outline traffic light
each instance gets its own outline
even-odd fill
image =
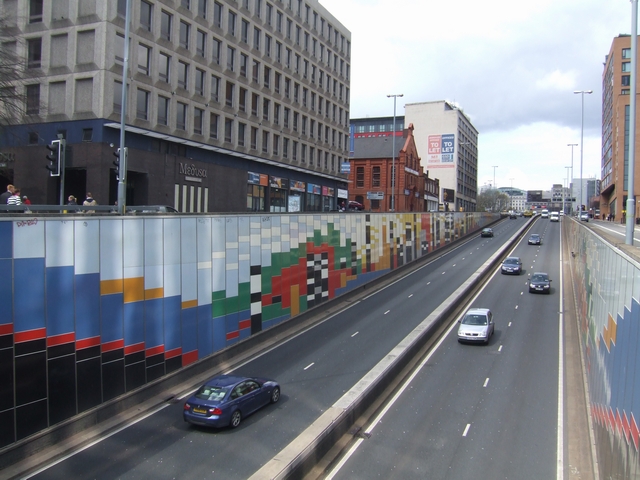
[[[62,158],[63,156],[63,145],[62,140],[53,140],[50,144],[46,146],[50,153],[46,157],[50,164],[45,167],[50,171],[50,176],[60,176]]]
[[[126,163],[127,147],[123,148],[125,149],[117,148],[113,155],[117,158],[112,162],[116,167],[116,178],[119,182],[120,177],[121,167],[121,163],[124,164]]]

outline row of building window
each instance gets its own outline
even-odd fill
[[[317,138],[317,140],[340,150],[344,149],[348,140],[348,136],[335,129],[295,112],[291,116],[291,110],[285,106],[283,110],[283,127],[299,133],[311,139]],[[138,88],[136,92],[136,118],[147,121],[151,120],[149,117],[151,92]],[[157,117],[156,121],[158,125],[169,126],[169,113],[172,102],[170,98],[162,95],[157,95]],[[175,128],[179,130],[187,130],[187,112],[189,107],[187,103],[177,101]],[[258,108],[262,108],[262,115],[265,120],[269,119],[271,100],[264,97],[260,106],[259,96],[253,93],[252,108],[257,115]],[[193,126],[193,134],[202,135],[202,124],[205,110],[194,106]],[[122,82],[116,81],[113,95],[114,113],[120,113],[122,107],[121,103],[122,93]],[[218,139],[217,129],[210,131],[210,137]],[[27,98],[30,98],[29,91],[31,87],[39,89],[39,85],[32,85],[27,88]],[[278,115],[282,107],[276,104],[274,110]],[[240,146],[244,146],[243,142]]]
[[[305,108],[322,115],[324,101],[324,116],[344,126],[348,126],[348,111],[317,94],[313,91],[288,77],[283,78],[282,74],[254,59],[251,68],[251,76],[253,82],[273,90],[277,94],[283,94],[284,98],[291,100]],[[193,89],[190,84],[192,66],[183,60],[177,60],[177,83],[178,87],[204,97],[208,95],[205,93],[207,72],[203,69],[195,67]],[[158,58],[158,79],[166,83],[172,84],[172,56],[164,52],[160,52]],[[137,72],[149,76],[151,68],[151,48],[139,43]],[[220,102],[221,77],[211,74],[211,79],[209,97],[213,102]],[[233,95],[235,84],[227,79],[225,104],[230,107],[234,107]],[[248,56],[241,54],[240,76],[247,77],[248,72]],[[342,100],[344,86],[340,83],[338,97]],[[334,79],[334,91],[338,88]],[[345,104],[349,101],[347,97]]]
[[[248,19],[240,18],[240,42],[260,53],[270,58],[274,55],[276,61],[291,69],[295,66],[296,73],[301,73],[301,55],[295,53],[288,47],[283,47],[283,43],[275,39],[257,25],[252,25]],[[336,76],[349,78],[349,64],[336,53],[305,31],[300,26],[296,24],[295,45],[304,50],[306,55],[316,59],[325,65],[328,69],[332,68]],[[161,10],[160,17],[160,38],[172,42],[173,33],[174,15],[166,10]],[[140,27],[147,31],[153,31],[153,5],[145,0],[140,0]],[[187,50],[192,48],[192,24],[186,20],[179,19],[179,46]],[[199,27],[196,31],[196,51],[201,57],[206,57],[207,33]],[[228,8],[227,17],[228,21],[226,35],[236,38],[237,14]],[[292,27],[293,22],[287,18],[287,38],[293,42],[289,31]],[[221,41],[214,38],[214,57],[215,55],[215,42],[220,45]],[[304,62],[309,63],[305,58]],[[252,33],[252,39],[249,38]],[[295,55],[295,64],[293,61]]]
[[[336,29],[305,2],[303,13],[302,0],[296,0],[296,16],[301,19],[329,43],[333,41],[333,45],[344,55],[350,56],[350,42]],[[218,1],[206,0],[180,0],[180,6],[185,9],[191,11],[195,6],[198,17],[211,21],[215,27],[222,28],[224,5]],[[263,17],[263,0],[253,0],[253,16],[259,19],[279,33],[283,33],[285,23],[283,11],[274,8],[273,4],[265,1],[264,18]],[[153,25],[153,3],[145,0],[140,0],[140,25],[150,31]],[[29,24],[41,23],[43,19],[43,0],[29,0]],[[229,32],[235,37],[236,13],[229,9],[228,18]],[[163,33],[170,32],[171,16],[162,16],[161,20]],[[126,0],[118,0],[117,11],[120,16],[126,16]],[[292,28],[293,22],[290,18],[286,17],[286,38],[292,39]],[[296,24],[296,43],[300,45],[301,27]],[[250,0],[242,0],[241,8],[250,11]],[[287,0],[287,8],[293,12],[294,6],[292,0]],[[306,31],[305,37],[310,34]],[[276,13],[274,23],[274,10]],[[165,15],[171,15],[164,11]]]
[[[350,41],[307,4],[305,2],[304,19],[302,19],[302,0],[297,0],[297,16],[311,29],[319,34],[328,44],[332,43],[341,54],[350,56]],[[254,0],[252,12],[249,0],[242,0],[241,8],[249,12],[272,30],[293,41],[294,35],[294,21],[270,3],[265,1],[264,17],[263,19],[263,0]],[[210,23],[213,27],[223,29],[224,5],[218,1],[198,0],[196,13],[198,17]],[[140,0],[140,25],[149,31],[153,29],[153,3],[147,0]],[[235,36],[238,14],[231,9],[227,9],[227,28],[230,35]],[[161,21],[164,38],[170,39],[171,14],[163,10]],[[126,0],[118,0],[118,14],[124,18],[126,12]],[[295,40],[297,45],[301,45],[302,29],[301,25],[295,25]],[[192,11],[191,1],[181,0],[181,7],[187,10]],[[288,7],[293,13],[293,6],[289,0]],[[245,36],[245,31],[241,29],[241,34]],[[40,22],[42,18],[41,7],[40,9]],[[305,35],[311,35],[305,31]],[[212,4],[212,11],[209,9]]]

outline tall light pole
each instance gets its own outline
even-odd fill
[[[120,153],[117,174],[118,179],[117,200],[118,204],[117,209],[120,214],[124,214],[126,210],[126,185],[127,163],[127,150],[125,147],[125,132],[127,105],[128,94],[127,89],[129,54],[129,38],[131,18],[131,0],[126,0],[125,32],[124,45],[124,58],[122,79],[121,104],[120,139]]]
[[[637,62],[637,21],[638,9],[637,0],[632,0],[632,26],[631,49],[630,100],[629,143],[629,151],[628,155],[629,159],[627,195],[626,216],[626,228],[625,243],[628,245],[633,245],[633,240],[635,217],[635,188],[634,184],[635,166],[635,141],[636,107],[636,84],[637,80],[636,76]]]
[[[580,155],[580,186],[579,215],[583,214],[582,213],[583,197],[583,147],[584,125],[584,94],[591,94],[594,92],[591,90],[582,90],[580,91],[574,91],[574,94],[580,94],[582,99],[581,118],[581,132]]]
[[[493,170],[494,168],[493,183],[493,188],[496,189],[497,189],[496,185],[495,174],[495,169],[499,167],[497,166],[492,166]]]
[[[571,191],[570,190],[569,188],[570,182],[570,176],[569,178],[570,172],[570,168],[572,171],[572,166],[565,166],[565,167],[567,170],[567,190]],[[566,210],[565,209],[565,203],[566,191],[564,191],[563,194],[563,213],[566,214],[567,214]]]
[[[579,144],[566,144],[571,147],[571,175],[568,187],[570,192],[571,198],[571,203],[570,212],[568,213],[572,213],[573,209],[573,198],[572,181],[574,177],[573,168],[573,148]]]
[[[396,175],[395,168],[395,158],[396,154],[395,147],[396,125],[396,101],[398,97],[403,97],[403,94],[391,94],[386,96],[389,98],[393,96],[394,102],[393,127],[392,136],[392,156],[392,166],[391,185],[392,189],[391,196],[391,206],[390,210],[395,212],[395,179]]]

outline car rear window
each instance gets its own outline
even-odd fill
[[[221,401],[225,396],[229,388],[223,387],[203,385],[196,394],[196,397],[203,400],[214,401]]]

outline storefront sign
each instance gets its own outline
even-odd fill
[[[367,192],[367,199],[372,200],[383,200],[384,198],[384,192],[380,191],[369,191],[371,192]]]
[[[290,190],[305,192],[306,188],[306,183],[304,182],[292,180],[290,183]]]
[[[319,195],[322,193],[322,189],[320,185],[317,185],[309,183],[307,185],[307,193],[309,193]]]
[[[287,189],[289,188],[289,180],[284,178],[271,176],[270,178],[269,176],[269,183],[270,187],[274,188]]]
[[[334,195],[334,188],[325,186],[323,186],[322,189],[322,195],[325,196],[329,196],[333,197]]]
[[[348,190],[338,188],[337,191],[337,197],[347,199],[348,197]]]
[[[179,173],[187,176],[199,178],[207,178],[207,169],[200,169],[195,166],[195,164],[190,164],[192,165],[187,164],[179,163]]]

